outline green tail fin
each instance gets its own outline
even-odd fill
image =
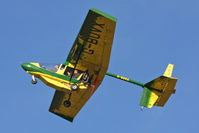
[[[155,103],[158,98],[158,95],[157,95],[151,90],[146,87],[144,87],[141,100],[140,102],[140,106],[147,107],[148,108],[152,108],[152,107]]]

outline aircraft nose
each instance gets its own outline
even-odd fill
[[[31,67],[29,63],[25,63],[21,64],[21,67],[26,71],[28,71],[30,67]]]

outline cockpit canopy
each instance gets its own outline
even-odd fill
[[[49,71],[56,72],[57,72],[59,68],[59,64],[53,63],[39,63],[40,67]]]
[[[68,77],[72,77],[74,79],[80,80],[83,74],[86,75],[83,73],[87,73],[81,70],[75,69],[71,67],[69,67],[69,65],[60,64],[52,63],[39,63],[39,65],[40,67],[49,71],[54,72],[58,74],[60,74]]]

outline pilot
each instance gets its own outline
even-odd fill
[[[55,72],[57,72],[59,68],[59,65],[55,65],[54,73]]]
[[[54,68],[55,69],[48,69],[53,72],[57,72],[59,68],[59,65],[55,65]]]
[[[74,71],[73,77],[71,77],[77,79],[78,78],[80,74],[76,68]]]
[[[55,65],[55,70],[56,72],[59,68],[59,65]]]
[[[72,77],[73,78],[77,79],[78,78],[80,74],[77,69],[75,69]],[[69,78],[72,74],[72,72],[68,71],[67,74],[67,75]]]

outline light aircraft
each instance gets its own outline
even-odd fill
[[[27,63],[21,64],[22,68],[28,73],[32,75],[32,83],[36,85],[37,81],[36,78],[40,79],[43,82],[56,90],[50,107],[49,111],[67,120],[72,122],[74,118],[88,100],[100,85],[105,75],[109,76],[135,84],[143,88],[143,92],[140,103],[140,106],[150,108],[153,106],[164,106],[171,94],[175,93],[175,87],[177,80],[176,78],[172,78],[171,76],[173,68],[173,64],[169,64],[163,76],[161,76],[145,84],[132,80],[128,78],[117,75],[107,72],[112,45],[113,41],[115,28],[117,19],[103,12],[96,9],[90,9],[78,35],[72,47],[66,60],[63,64],[58,64],[54,65],[54,68],[48,68],[47,65],[40,63]]]

